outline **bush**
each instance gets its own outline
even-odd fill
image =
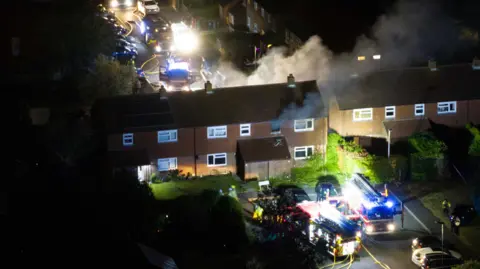
[[[442,141],[436,138],[433,133],[429,132],[419,132],[412,135],[408,140],[414,155],[415,154],[421,158],[443,158],[445,152],[446,152],[447,148],[446,144]]]
[[[477,127],[472,125],[473,124],[467,124],[466,127],[473,137],[471,143],[469,147],[469,152],[468,150],[469,155],[476,156],[480,156],[480,131]]]
[[[464,263],[465,264],[454,266],[453,269],[480,269],[480,262],[475,260],[469,260]]]

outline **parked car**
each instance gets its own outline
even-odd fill
[[[158,2],[156,2],[152,0],[146,0],[145,2],[144,0],[144,5],[146,14],[155,14],[159,13],[160,9],[157,3]]]
[[[301,188],[295,185],[280,185],[273,190],[274,195],[280,196],[281,198],[280,197],[281,202],[288,206],[293,206],[304,201],[311,201],[311,200],[307,193]]]
[[[441,247],[427,247],[425,248],[421,248],[414,251],[413,251],[411,259],[413,263],[420,267],[422,266],[422,262],[424,258],[427,254],[442,254],[449,255],[457,259],[461,259],[462,258],[461,254],[456,251],[443,248],[443,251]]]
[[[463,261],[454,257],[450,255],[446,254],[430,253],[432,254],[426,254],[422,260],[421,263],[420,267],[423,269],[448,269],[454,267],[452,266],[463,264]]]
[[[473,220],[476,216],[476,212],[473,206],[471,205],[460,204],[456,206],[455,207],[451,214],[450,219],[453,220],[456,226],[462,226],[467,225],[473,221]]]
[[[417,249],[425,248],[430,247],[435,248],[443,246],[441,241],[438,237],[429,235],[425,235],[427,236],[422,236],[414,239],[413,238],[411,248],[413,252]],[[454,249],[452,245],[448,242],[444,241],[443,244],[444,248],[453,249]]]

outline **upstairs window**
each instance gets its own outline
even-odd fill
[[[217,166],[226,166],[227,164],[227,154],[225,153],[219,153],[215,154],[209,154],[207,155],[207,159],[208,163],[206,164],[210,167]]]
[[[250,30],[251,24],[251,20],[249,16],[247,16],[247,26]]]
[[[208,139],[221,138],[226,138],[227,136],[227,126],[214,126],[212,127],[208,127],[207,130],[207,135]]]
[[[258,4],[255,0],[254,2],[254,10],[257,11],[258,9]]]
[[[258,27],[257,23],[254,23],[253,30],[254,33],[258,33]]]
[[[281,133],[281,121],[279,120],[275,120],[271,121],[271,133],[273,134],[277,134]]]
[[[425,114],[425,104],[415,104],[414,109],[415,116],[424,116]]]
[[[354,109],[353,112],[353,121],[367,121],[372,120],[373,116],[373,109],[371,108],[365,108],[363,109]]]
[[[294,131],[296,132],[313,131],[314,129],[314,119],[305,119],[301,120],[295,120],[294,123]]]
[[[267,14],[267,19],[268,23],[271,23],[271,16],[268,12]]]
[[[250,136],[251,134],[251,124],[241,124],[240,127],[240,136]]]
[[[234,15],[230,13],[229,14],[229,23],[232,25],[234,25]]]
[[[158,164],[158,171],[166,171],[173,170],[177,169],[177,158],[161,158],[163,159],[158,159],[157,166]]]
[[[439,114],[443,114],[456,113],[456,105],[457,107],[456,101],[452,101],[448,102],[439,102],[437,105],[437,113]]]
[[[385,108],[385,117],[386,119],[390,119],[395,118],[395,106],[388,106],[386,107]]]
[[[297,160],[307,159],[309,157],[313,155],[314,147],[315,146],[306,146],[302,147],[295,147],[294,150],[294,159]]]
[[[247,0],[243,0],[242,3],[243,6],[246,6],[247,4]]]
[[[134,141],[133,133],[127,133],[123,134],[123,145],[125,146],[129,146],[133,145]]]
[[[177,130],[168,130],[164,131],[158,131],[158,143],[176,142],[177,140]]]
[[[261,15],[264,19],[265,17],[265,11],[263,7],[261,9]]]

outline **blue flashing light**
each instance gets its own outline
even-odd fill
[[[388,208],[392,208],[394,205],[395,204],[391,201],[387,201],[385,204]]]
[[[141,33],[144,34],[146,29],[145,23],[142,21],[140,25]]]

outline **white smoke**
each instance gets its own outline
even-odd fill
[[[334,55],[327,47],[322,44],[320,36],[312,36],[306,43],[291,56],[286,56],[285,48],[274,48],[258,61],[258,67],[252,74],[247,75],[237,69],[231,63],[220,63],[218,70],[226,78],[222,82],[213,80],[213,84],[226,87],[279,83],[285,83],[289,74],[294,74],[296,81],[317,80],[318,84],[328,88],[340,86],[338,82],[349,78],[354,69],[365,74],[380,66],[384,68],[405,66],[419,59],[423,60],[433,56],[440,51],[444,54],[453,51],[457,30],[451,20],[445,16],[439,7],[430,1],[421,3],[405,0],[399,2],[389,14],[381,16],[372,28],[372,38],[359,37],[356,45],[352,52],[339,55]],[[374,61],[370,58],[375,54],[382,54],[381,61]],[[359,55],[366,56],[367,60],[360,63],[356,60]]]

